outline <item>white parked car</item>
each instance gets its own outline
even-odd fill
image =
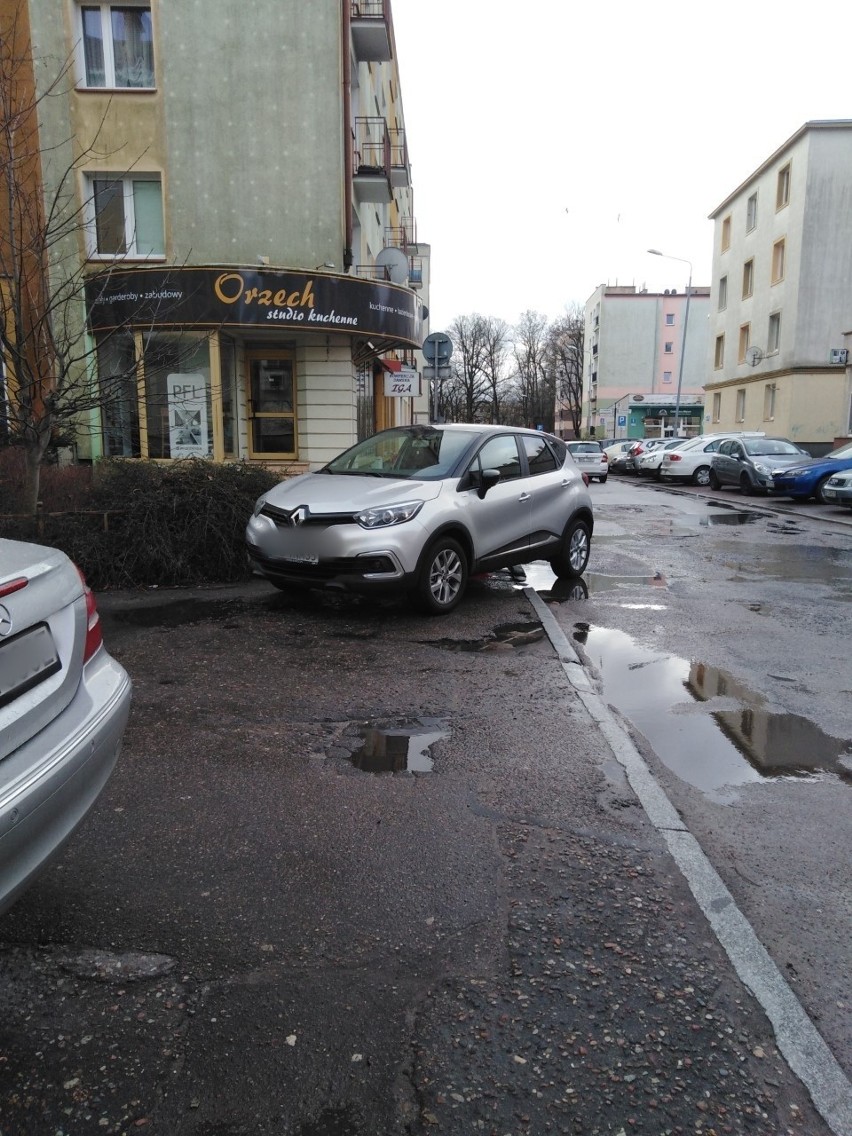
[[[665,451],[678,448],[686,444],[684,439],[675,438],[666,440],[641,454],[635,461],[636,472],[641,477],[652,477],[659,480],[662,461]]]
[[[603,483],[607,480],[608,472],[608,458],[597,441],[592,440],[588,441],[567,441],[565,444],[580,469],[588,475],[590,479],[596,479]]]
[[[844,505],[852,508],[852,470],[846,470],[832,475],[825,484],[823,488],[823,498],[826,503]]]
[[[117,760],[130,709],[131,683],[125,669],[104,650],[95,598],[71,560],[58,549],[0,538],[0,912],[6,909],[66,842],[98,798]]]
[[[660,479],[687,482],[704,487],[709,487],[712,456],[726,439],[742,437],[765,437],[763,432],[732,431],[699,436],[685,441],[683,445],[663,452],[660,468]]]

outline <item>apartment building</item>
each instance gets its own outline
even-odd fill
[[[852,371],[849,366],[852,328],[852,120],[807,122],[709,215],[715,223],[707,401],[712,428],[760,430],[790,438],[818,455],[852,433]]]
[[[4,20],[24,6],[31,38],[44,201],[61,201],[80,218],[51,252],[50,271],[55,280],[73,262],[86,268],[85,313],[91,347],[91,383],[110,384],[111,396],[81,426],[76,446],[81,459],[110,455],[167,460],[189,456],[258,461],[290,473],[318,466],[362,435],[392,424],[428,419],[428,392],[420,386],[417,350],[428,332],[429,248],[418,239],[390,0],[256,0],[244,7],[199,0],[124,0],[119,4],[65,0],[0,0]]]
[[[605,437],[690,436],[702,432],[703,406],[703,385],[705,381],[710,287],[692,287],[687,298],[686,288],[653,293],[631,286],[600,285],[585,304],[583,404],[582,419],[586,433]]]

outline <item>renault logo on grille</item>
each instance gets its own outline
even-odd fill
[[[290,524],[297,526],[302,524],[307,518],[308,511],[306,507],[301,506],[291,511],[289,518]]]
[[[11,634],[13,624],[11,614],[5,606],[0,605],[0,639]]]

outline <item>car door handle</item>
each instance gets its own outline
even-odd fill
[[[572,484],[571,479],[565,479],[562,480],[561,486],[564,487],[568,487]]]
[[[531,494],[525,492],[520,495],[519,500],[520,504],[521,503],[525,502],[531,499]]]

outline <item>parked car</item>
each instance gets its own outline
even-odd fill
[[[628,452],[634,444],[635,439],[623,439],[605,448],[604,452],[607,455],[609,472],[614,473],[625,472]]]
[[[808,463],[795,466],[780,473],[775,479],[775,490],[796,500],[802,501],[814,496],[817,501],[825,503],[824,490],[833,474],[852,469],[852,442],[848,442],[820,458],[810,459]]]
[[[246,530],[247,551],[256,569],[278,588],[328,587],[361,592],[398,591],[407,594],[417,607],[431,614],[448,614],[461,599],[470,575],[542,559],[549,561],[557,576],[579,577],[588,563],[593,527],[592,501],[582,475],[562,440],[537,431],[494,426],[460,425],[417,425],[387,429],[351,447],[319,470],[286,480],[259,498]]]
[[[104,648],[95,599],[75,565],[58,549],[0,538],[0,911],[6,910],[67,841],[98,798],[117,760],[130,709],[131,681],[123,668]]]
[[[711,458],[723,441],[729,438],[746,436],[759,437],[765,436],[760,432],[733,432],[719,432],[688,439],[680,446],[664,452],[660,467],[660,476],[662,480],[684,481],[707,487],[710,483]]]
[[[648,438],[646,439],[637,439],[628,453],[626,465],[626,472],[632,473],[638,475],[640,462],[643,456],[665,445],[666,438]]]
[[[846,505],[852,509],[852,468],[831,476],[823,487],[821,500],[828,504]]]
[[[608,458],[596,441],[570,441],[565,443],[566,447],[578,465],[592,480],[597,479],[602,483],[606,482],[608,474]]]
[[[743,494],[767,493],[774,488],[774,473],[801,462],[810,455],[789,439],[770,437],[742,437],[723,440],[711,458],[710,485],[714,490],[726,485],[736,485]]]
[[[684,445],[685,440],[681,438],[667,438],[662,443],[647,450],[640,455],[636,467],[637,475],[641,477],[652,477],[659,480],[660,476],[660,469],[664,452]]]

